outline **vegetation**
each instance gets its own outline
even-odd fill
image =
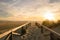
[[[60,20],[58,20],[58,22],[51,21],[47,20],[45,20],[45,22],[44,20],[42,24],[49,27],[49,28],[54,27],[60,26]]]

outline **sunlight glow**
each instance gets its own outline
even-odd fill
[[[52,12],[48,11],[46,13],[45,11],[44,18],[50,20],[55,20],[54,15]]]

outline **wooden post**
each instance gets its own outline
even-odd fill
[[[45,33],[43,31],[43,27],[41,25],[41,33]]]
[[[12,32],[8,34],[4,40],[12,40]]]
[[[8,40],[7,39],[10,34],[8,34],[4,40]]]
[[[51,31],[50,36],[50,40],[54,40],[54,35]]]
[[[9,38],[9,40],[12,40],[12,32],[9,34],[11,34]]]

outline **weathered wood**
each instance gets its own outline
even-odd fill
[[[1,38],[9,34],[10,33],[19,29],[22,27],[24,27],[24,26],[29,24],[31,22],[28,22],[20,26],[10,30],[2,34],[0,34],[0,38]]]

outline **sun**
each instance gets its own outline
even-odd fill
[[[52,12],[48,11],[44,13],[44,19],[52,20],[56,19],[54,17],[54,14]]]

